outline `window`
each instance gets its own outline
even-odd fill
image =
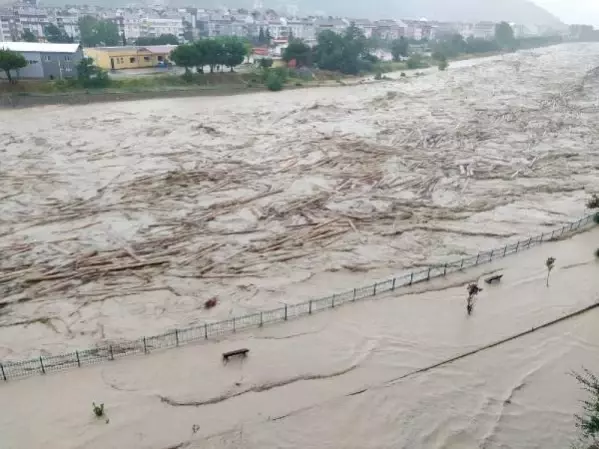
[[[26,62],[31,65],[36,64],[39,62],[35,60],[29,60]]]
[[[148,56],[144,56],[144,60],[145,62],[149,62],[150,61],[150,57]]]
[[[158,57],[157,55],[157,60],[160,62],[162,62],[164,58],[162,57],[164,56],[159,55]]]
[[[68,55],[64,57],[65,62],[66,61],[70,61],[72,60],[71,56],[68,56]]]
[[[130,63],[135,63],[135,59],[136,61],[135,57],[130,57],[129,59]]]
[[[44,55],[43,58],[44,61],[47,62],[51,61],[51,56],[49,55]]]

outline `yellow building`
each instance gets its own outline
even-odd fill
[[[155,67],[161,63],[169,60],[170,52],[177,46],[173,45],[159,45],[139,47],[132,46],[122,47],[102,47],[88,48],[84,49],[85,56],[92,58],[97,66],[106,70],[112,70],[131,69]]]

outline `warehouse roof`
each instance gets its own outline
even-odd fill
[[[52,53],[74,53],[79,49],[80,45],[76,43],[46,43],[24,42],[0,42],[0,48],[18,52],[29,52]]]

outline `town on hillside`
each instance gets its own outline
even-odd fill
[[[212,72],[216,64],[194,62],[185,63],[186,57],[182,49],[179,60],[171,54],[177,46],[211,39],[220,40],[231,38],[239,48],[233,52],[240,55],[219,65],[232,68],[243,61],[256,63],[265,58],[271,60],[284,59],[290,44],[300,42],[306,48],[314,48],[324,31],[341,35],[350,27],[369,41],[373,61],[401,60],[409,55],[407,48],[409,42],[410,53],[425,53],[430,57],[436,51],[429,43],[447,41],[452,49],[440,48],[443,58],[465,53],[466,41],[472,42],[473,53],[490,53],[499,49],[518,48],[511,45],[494,46],[491,41],[500,41],[497,31],[499,25],[511,28],[508,33],[512,39],[529,40],[526,48],[569,40],[597,40],[598,34],[591,25],[552,26],[530,23],[460,22],[441,22],[425,18],[413,19],[404,18],[372,20],[354,17],[300,16],[294,7],[286,14],[265,7],[259,2],[251,9],[226,9],[176,8],[161,4],[112,8],[87,5],[56,7],[38,5],[36,0],[26,0],[0,8],[0,49],[21,54],[20,62],[9,65],[0,78],[43,79],[51,80],[76,77],[78,63],[87,56],[100,69],[116,73],[128,69],[171,68],[173,62],[186,68],[209,65]],[[320,67],[352,74],[363,71],[354,62],[351,69],[342,69],[340,64]],[[302,61],[294,57],[292,63]],[[421,68],[417,62],[412,68]]]

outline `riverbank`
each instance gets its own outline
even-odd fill
[[[58,81],[24,81],[14,86],[0,85],[0,108],[17,108],[65,104],[70,105],[166,98],[194,97],[199,96],[225,96],[268,91],[258,73],[214,73],[216,74],[194,75],[193,82],[185,82],[180,76],[170,75],[142,76],[144,77],[112,80],[110,89],[83,89],[74,85]],[[359,77],[343,76],[337,73],[322,71],[314,71],[311,79],[302,79],[290,76],[285,83],[285,90],[302,88],[329,87],[363,83],[363,78]]]

